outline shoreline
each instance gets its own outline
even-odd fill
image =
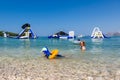
[[[88,80],[95,80],[99,79],[104,80],[119,80],[120,78],[120,70],[119,65],[115,66],[115,68],[113,64],[109,65],[105,63],[101,62],[102,63],[95,63],[88,61],[73,59],[75,60],[70,59],[62,58],[64,59],[59,59],[49,60],[43,57],[34,58],[30,59],[31,58],[25,59],[20,59],[4,57],[5,58],[0,58],[0,79],[3,80],[36,80],[77,80],[81,79]],[[117,67],[119,68],[116,68]]]

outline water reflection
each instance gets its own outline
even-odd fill
[[[103,42],[103,39],[92,39],[92,42],[101,43]]]
[[[20,39],[20,41],[21,41],[23,46],[24,46],[25,49],[29,49],[30,47],[30,39]]]
[[[102,42],[103,44],[103,39],[92,39],[92,43],[91,46],[92,44],[90,51],[92,54],[101,54],[103,51]]]
[[[98,46],[93,46],[90,50],[91,53],[94,54],[101,54],[103,51],[102,47]]]

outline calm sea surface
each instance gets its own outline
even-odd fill
[[[49,39],[46,37],[41,37],[37,39],[20,39],[4,38],[0,38],[0,71],[1,75],[0,75],[2,79],[6,79],[4,77],[7,79],[12,80],[12,76],[16,76],[16,78],[22,78],[20,77],[26,78],[26,74],[28,74],[27,76],[29,80],[32,76],[34,78],[38,77],[39,80],[39,73],[41,78],[42,75],[43,79],[44,80],[49,78],[49,76],[46,76],[46,74],[48,75],[52,74],[54,79],[55,78],[56,80],[58,76],[58,78],[66,80],[70,79],[77,80],[75,79],[95,80],[111,80],[109,79],[115,80],[119,80],[120,78],[120,37],[113,37],[106,39],[105,39],[98,41],[94,41],[90,38],[85,37],[80,39],[83,40],[84,40],[86,44],[86,51],[84,51],[84,52],[80,50],[80,46],[78,44],[74,44],[71,40],[53,39]],[[64,58],[51,60],[47,60],[43,55],[43,53],[40,53],[41,49],[45,46],[48,47],[48,48],[50,51],[54,49],[59,49],[59,54],[61,54],[65,56]],[[56,73],[57,77],[55,76],[54,76]],[[51,78],[51,76],[50,75],[50,80]],[[23,75],[23,76],[20,75],[24,74]],[[7,77],[10,76],[9,78]]]
[[[95,42],[90,39],[92,38],[81,38],[82,41],[83,39],[86,43],[86,48],[87,48],[85,52],[83,52],[80,50],[80,46],[72,43],[72,42],[68,40],[56,39],[49,39],[46,37],[41,37],[37,39],[20,39],[4,38],[0,38],[0,56],[3,57],[12,57],[19,58],[31,56],[29,57],[34,58],[41,56],[43,54],[39,51],[45,46],[47,46],[48,47],[50,51],[54,49],[59,49],[59,53],[67,57],[67,58],[74,59],[79,59],[92,60],[90,61],[97,60],[102,60],[111,62],[117,60],[115,61],[120,60],[120,37],[113,37],[106,39],[101,40],[103,41]]]

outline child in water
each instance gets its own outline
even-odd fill
[[[82,41],[80,42],[81,50],[84,51],[86,50],[85,43],[86,42]]]
[[[60,57],[58,58],[63,57],[65,56],[63,56],[59,54],[58,55],[59,51],[58,49],[55,49],[50,52],[47,47],[43,47],[41,51],[42,52],[44,53],[46,58],[48,59],[52,59]]]

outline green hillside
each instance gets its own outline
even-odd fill
[[[9,36],[18,36],[18,33],[15,33],[6,31],[6,34]],[[2,30],[1,32],[0,30],[0,36],[3,36],[4,35]]]

